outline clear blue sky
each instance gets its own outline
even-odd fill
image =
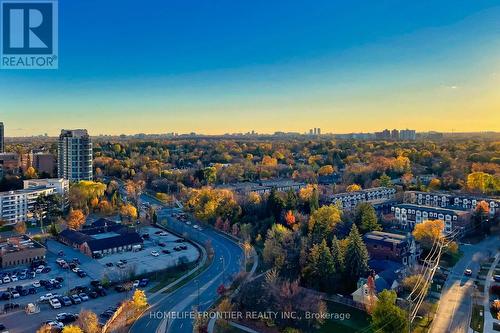
[[[500,130],[500,78],[500,7],[498,1],[246,1],[224,0],[215,1],[125,0],[64,0],[59,3],[59,69],[54,71],[0,71],[0,117],[6,124],[7,136],[46,133],[57,134],[60,128],[87,127],[91,133],[186,132],[222,133],[255,130],[263,132],[278,130],[306,131],[309,127],[322,127],[324,132],[372,131],[385,127],[449,130]],[[468,114],[475,114],[479,119],[463,121]]]

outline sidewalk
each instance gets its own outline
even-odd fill
[[[500,260],[500,252],[498,252],[495,257],[495,260],[491,266],[487,275],[485,283],[484,302],[483,301],[484,309],[484,332],[493,332],[493,324],[496,323],[500,324],[500,321],[494,318],[493,317],[490,311],[490,288],[494,271],[496,267]]]

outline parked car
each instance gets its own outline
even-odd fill
[[[135,280],[133,283],[133,287],[135,288],[139,286],[140,281],[139,280]]]
[[[160,243],[159,241],[158,246],[163,247],[167,246],[166,245],[165,243],[161,242]]]
[[[54,279],[60,283],[62,283],[64,280],[65,279],[61,277],[57,277]]]
[[[78,258],[74,258],[73,257],[72,262],[77,264],[81,264],[80,260]]]
[[[493,276],[494,281],[499,282],[500,282],[500,275],[497,274]]]
[[[11,281],[10,277],[9,276],[5,276],[3,279],[3,283],[5,284],[6,283],[10,283]]]
[[[54,297],[49,300],[49,304],[53,307],[51,308],[58,309],[62,307],[62,306],[58,299]]]
[[[90,283],[91,286],[96,287],[101,285],[101,282],[98,280],[92,280]]]
[[[52,270],[51,269],[50,267],[45,267],[44,269],[43,267],[42,273],[48,273]]]
[[[41,287],[40,281],[34,281],[32,284],[32,286],[37,288]]]
[[[35,273],[40,274],[41,274],[43,270],[45,267],[44,265],[40,265],[36,268]]]
[[[27,296],[29,294],[29,290],[27,289],[23,289],[19,291],[20,295],[23,296]]]
[[[144,278],[140,280],[139,287],[144,287],[148,285],[149,281],[149,279],[145,278]]]
[[[29,287],[28,289],[28,293],[31,294],[35,294],[37,293],[37,289],[34,287]]]
[[[82,301],[88,301],[89,299],[88,295],[85,293],[80,293],[79,296],[80,297]]]
[[[50,321],[50,320],[43,323],[43,326],[45,326],[45,325],[57,330],[62,330],[64,326],[63,323],[62,323],[58,321]]]
[[[107,267],[111,267],[115,265],[111,262],[109,262],[105,264]]]
[[[18,291],[14,290],[11,292],[12,298],[18,298],[20,297],[20,293]]]
[[[63,296],[61,300],[60,300],[63,305],[66,306],[71,306],[72,304],[72,303],[71,299],[67,296]]]
[[[71,300],[73,304],[80,304],[82,301],[80,297],[78,295],[74,294],[75,295],[71,295]]]
[[[82,270],[79,270],[77,273],[77,275],[81,278],[82,278],[87,276],[87,273]]]
[[[166,249],[163,249],[161,252],[165,254],[169,254],[172,252]]]
[[[469,276],[473,275],[472,274],[472,270],[471,269],[467,269],[464,271],[464,275]]]
[[[10,293],[8,292],[3,292],[0,297],[3,300],[10,300],[12,297]]]
[[[58,314],[56,317],[56,319],[64,324],[68,324],[74,322],[78,319],[78,315],[77,314],[65,313],[61,313],[63,314]]]
[[[159,253],[157,251],[153,250],[152,252],[151,250],[151,255],[155,257],[159,256]]]
[[[114,287],[115,291],[120,292],[125,292],[126,290],[126,288],[125,287],[121,285],[118,285]]]
[[[47,293],[47,294],[40,296],[39,301],[42,302],[46,302],[50,300],[51,298],[56,297],[56,295],[51,293]]]
[[[93,299],[97,298],[99,295],[96,291],[92,291],[89,293],[89,297]]]

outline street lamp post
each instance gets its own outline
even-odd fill
[[[224,256],[223,258],[221,255],[220,260],[222,264],[222,275],[223,279],[222,281],[224,285],[225,283],[225,263]]]

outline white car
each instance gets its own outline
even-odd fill
[[[191,225],[191,222],[190,221],[186,221],[187,226],[188,225]]]
[[[168,236],[168,233],[164,231],[163,231],[157,235],[161,236]]]
[[[135,280],[133,283],[133,287],[136,288],[139,286],[140,281],[139,280]]]
[[[11,278],[12,283],[13,282],[17,282],[18,280],[18,279],[17,275],[12,275]]]
[[[51,293],[47,293],[47,294],[40,296],[39,301],[40,299],[40,302],[48,301],[53,298],[55,297],[55,295]]]
[[[195,229],[199,229],[199,226],[198,225],[194,225],[193,228]]]
[[[12,298],[18,298],[20,297],[20,293],[16,290],[15,290],[11,292]]]
[[[151,255],[155,257],[159,256],[159,252],[155,251],[151,251]]]
[[[11,281],[10,277],[7,276],[3,278],[3,283],[10,283]]]
[[[63,323],[62,323],[58,321],[48,321],[44,323],[46,324],[44,325],[47,325],[51,327],[51,328],[55,328],[59,330],[62,330],[64,326]]]
[[[45,267],[42,265],[38,267],[35,271],[36,274],[41,274],[43,270]]]
[[[472,270],[471,269],[467,269],[464,271],[464,275],[469,276],[473,275],[472,274]]]
[[[53,307],[51,308],[58,309],[62,307],[62,306],[58,299],[54,297],[49,300],[49,304]]]
[[[60,266],[61,265],[66,262],[65,261],[65,260],[61,258],[57,258],[56,260],[56,264],[57,262]]]
[[[32,286],[36,288],[40,288],[41,286],[40,282],[38,281],[34,281],[32,284]]]
[[[71,270],[75,273],[76,273],[81,270],[79,267],[76,267]]]

